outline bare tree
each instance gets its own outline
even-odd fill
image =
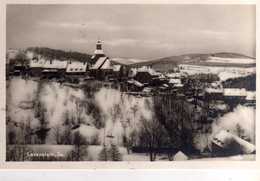
[[[124,129],[123,142],[124,147],[126,147],[128,155],[129,153],[130,155],[130,149],[131,151],[134,145],[135,145],[137,141],[138,135],[136,131],[137,130],[134,130],[127,136],[125,132],[126,132]]]
[[[88,154],[87,150],[88,144],[86,140],[80,133],[80,131],[79,133],[78,131],[74,133],[73,144],[74,145],[73,149],[69,155],[68,158],[68,160],[73,161],[80,161],[84,160],[84,159]]]
[[[66,112],[64,116],[64,120],[63,124],[64,128],[64,131],[61,137],[61,143],[67,145],[73,144],[72,143],[72,131],[71,129],[72,125],[72,121],[70,119],[68,112]]]
[[[56,142],[56,144],[62,144],[62,130],[61,125],[56,125],[56,126],[52,128],[52,131],[54,132],[52,132]]]
[[[43,107],[40,101],[39,101],[35,103],[36,105],[35,112],[34,112],[36,119],[37,117],[39,121],[39,125],[35,132],[35,133],[37,136],[39,140],[40,145],[41,144],[45,144],[47,135],[50,130],[50,128],[48,128],[48,122],[46,118],[46,111]]]
[[[165,129],[159,121],[155,119],[149,120],[142,118],[141,122],[142,122],[141,130],[139,134],[140,144],[140,145],[144,145],[148,149],[150,157],[150,161],[154,161],[156,160],[156,156],[162,145],[163,146],[166,139],[167,141],[168,135]]]
[[[168,133],[170,140],[171,144],[170,142],[169,146],[172,146],[172,149],[177,149],[185,151],[189,151],[192,150],[192,144],[193,124],[194,116],[193,112],[194,106],[191,105],[185,102],[184,100],[176,98],[174,95],[167,95],[165,96],[155,96],[154,100],[154,104],[155,116],[158,120],[165,128]]]
[[[9,141],[7,142],[6,153],[6,160],[9,161],[23,161],[28,160],[27,155],[30,150],[29,149],[27,145],[28,143],[28,134],[30,137],[30,130],[28,130],[28,128],[27,123],[19,123],[21,124],[17,125],[20,131],[21,132],[10,131],[8,135],[8,137]]]

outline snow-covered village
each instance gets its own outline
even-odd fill
[[[166,161],[215,160],[255,160],[256,149],[255,144],[256,79],[256,58],[242,53],[226,51],[214,51],[207,53],[176,53],[172,56],[165,55],[160,58],[138,59],[134,55],[130,58],[121,58],[113,54],[114,49],[108,48],[111,44],[104,38],[95,38],[95,42],[91,43],[91,52],[74,51],[74,46],[70,50],[32,46],[28,48],[8,48],[6,54],[6,161]]]

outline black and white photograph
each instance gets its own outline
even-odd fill
[[[6,46],[5,79],[6,83],[5,162],[88,161],[112,162],[145,161],[149,162],[210,161],[256,161],[256,5],[252,4],[6,4]]]

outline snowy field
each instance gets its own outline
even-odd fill
[[[47,154],[54,154],[60,157],[65,157],[68,153],[72,151],[73,147],[74,146],[68,145],[28,145],[28,147],[30,151],[30,153]],[[240,161],[247,160],[245,161],[255,160],[255,154],[241,155],[237,155],[224,157],[220,157],[200,158],[190,159],[182,154],[178,153],[179,154],[174,157],[173,161],[223,161],[227,160],[234,161]],[[123,147],[119,147],[119,152],[123,155],[122,160],[123,161],[150,161],[149,154],[145,153],[132,153],[128,154],[126,149]],[[89,161],[97,161],[99,158],[99,154],[102,150],[102,146],[95,146],[91,145],[86,148],[88,154],[84,157],[84,160]],[[157,155],[156,161],[169,161],[167,155],[165,154],[161,154]]]
[[[256,63],[256,60],[251,58],[230,58],[214,57],[210,56],[208,60],[205,62],[220,63],[236,64],[252,64]]]
[[[200,74],[202,73],[207,74],[214,74],[218,75],[221,81],[224,81],[230,78],[246,77],[247,76],[256,73],[256,67],[228,67],[214,66],[196,65],[180,64],[179,67],[181,67],[180,70],[183,73],[185,73],[189,75]]]

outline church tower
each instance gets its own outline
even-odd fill
[[[91,58],[92,62],[91,60],[92,64],[96,64],[94,63],[101,57],[105,57],[105,55],[102,48],[102,44],[101,40],[98,40],[96,44],[96,51],[95,49],[94,54]]]

